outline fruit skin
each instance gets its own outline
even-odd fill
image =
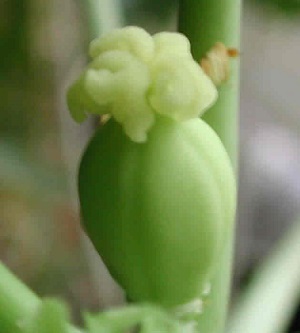
[[[236,190],[235,179],[228,156],[218,136],[205,122],[198,118],[182,122],[177,122],[166,117],[158,117],[145,143],[135,143],[124,134],[121,126],[112,119],[98,130],[86,149],[80,166],[79,177],[79,193],[84,227],[111,274],[125,290],[129,298],[134,301],[147,301],[170,307],[186,303],[200,296],[205,284],[209,281],[218,262],[218,258],[226,238],[233,226],[236,204]]]

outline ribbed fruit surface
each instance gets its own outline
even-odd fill
[[[142,144],[132,142],[123,132],[121,126],[112,120],[99,129],[85,151],[80,168],[79,177],[79,192],[83,221],[85,229],[112,275],[125,290],[129,298],[135,301],[149,301],[169,307],[185,303],[200,295],[204,286],[209,280],[214,268],[218,265],[218,257],[226,236],[232,227],[235,213],[236,192],[234,176],[229,159],[220,140],[213,130],[203,120],[195,119],[184,122],[178,122],[160,116],[150,131],[147,142]]]

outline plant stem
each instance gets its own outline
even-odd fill
[[[100,37],[99,35],[120,27],[123,25],[122,5],[120,0],[83,0],[83,3],[86,9],[87,13],[88,21],[90,28],[90,34],[92,38]]]
[[[193,56],[196,60],[200,60],[216,42],[221,42],[228,47],[239,49],[240,35],[240,18],[241,0],[180,0],[179,13],[179,31],[185,34],[189,39],[191,43]],[[239,61],[234,59],[231,63],[231,71],[229,80],[219,88],[219,98],[217,103],[202,117],[217,133],[221,139],[231,159],[233,165],[237,170],[237,148],[238,144],[237,131],[239,84]],[[228,298],[230,286],[232,263],[232,257],[234,238],[234,231],[233,229],[227,240],[226,248],[224,250],[221,257],[217,272],[211,282],[211,292],[199,321],[200,331],[204,333],[219,333],[223,331],[227,313]]]
[[[216,42],[222,42],[228,47],[233,47],[239,49],[240,33],[240,0],[209,0],[181,0],[179,10],[179,30],[187,36],[191,43],[193,56],[196,60],[200,60]],[[237,60],[233,60],[231,64],[231,71],[230,78],[227,83],[222,85],[219,90],[219,98],[216,104],[204,115],[203,119],[212,126],[218,134],[223,142],[231,158],[233,164],[236,166],[237,156],[237,119],[239,86],[239,68]]]
[[[228,327],[227,333],[253,333],[276,333],[285,332],[288,324],[298,304],[300,296],[300,230],[300,219],[289,231],[263,264],[259,267],[246,291],[240,298],[236,304],[230,321]]]
[[[22,323],[36,311],[42,300],[36,295],[0,262],[0,333],[19,333],[23,332],[22,327]],[[68,329],[68,333],[82,333],[80,330],[70,325]]]
[[[26,318],[32,314],[37,308],[41,301],[35,294],[20,281],[2,264],[0,264],[0,332],[9,332],[11,333],[20,332],[20,328],[19,326],[24,318]]]

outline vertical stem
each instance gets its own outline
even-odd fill
[[[278,333],[287,331],[287,327],[299,303],[300,293],[300,259],[299,255],[300,251],[300,220],[297,220],[284,237],[261,265],[257,268],[251,281],[235,306],[226,331],[228,333]]]
[[[90,30],[91,37],[94,38],[99,37],[99,35],[107,32],[114,29],[122,26],[124,22],[123,21],[122,5],[120,0],[83,0],[83,3],[86,8]]]
[[[196,60],[200,60],[213,45],[217,42],[222,42],[228,47],[239,48],[240,30],[240,0],[181,0],[179,11],[179,30],[187,36],[191,42],[193,55]],[[231,66],[231,71],[230,80],[219,89],[219,98],[215,106],[206,113],[203,118],[213,127],[220,137],[224,144],[229,154],[234,165],[236,165],[237,155],[237,118],[239,85],[239,79],[238,74],[239,68],[237,60],[233,60]]]
[[[216,42],[222,42],[228,47],[233,47],[239,49],[240,33],[240,18],[241,0],[180,0],[179,15],[179,30],[187,36],[191,42],[193,57],[199,61]],[[219,98],[215,106],[206,113],[203,118],[217,133],[220,137],[230,157],[235,169],[237,169],[237,147],[238,145],[237,132],[239,84],[239,65],[237,60],[233,60],[231,64],[231,72],[229,80],[219,88]],[[234,241],[234,229],[227,241],[226,247],[221,256],[218,270],[212,280],[211,293],[204,308],[204,311],[200,318],[200,331],[204,333],[219,333],[223,331],[227,313],[228,298],[230,287],[233,245]]]

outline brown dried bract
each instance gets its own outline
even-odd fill
[[[234,58],[238,57],[240,54],[240,52],[235,48],[229,48],[228,50],[227,48],[227,52],[229,57]]]
[[[223,43],[217,42],[211,49],[207,54],[206,57],[201,60],[200,65],[207,75],[209,76],[216,86],[218,86],[227,80],[228,80],[230,72],[230,58],[239,56],[238,50],[233,48],[228,49]]]

